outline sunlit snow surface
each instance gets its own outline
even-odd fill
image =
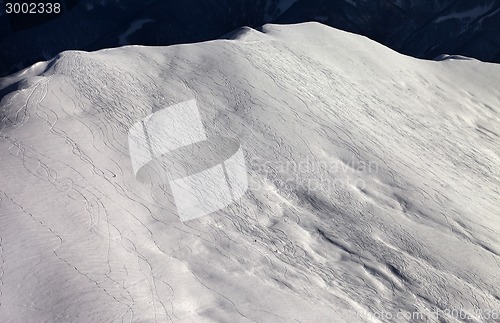
[[[423,61],[401,55],[367,39],[313,23],[290,26],[266,25],[261,32],[245,29],[232,39],[166,47],[126,47],[95,52],[64,52],[55,59],[0,80],[6,94],[0,105],[0,322],[286,322],[438,321],[435,312],[457,310],[469,314],[469,322],[494,322],[493,314],[500,309],[500,121],[500,66],[472,60]],[[238,138],[245,156],[250,187],[240,200],[224,209],[191,221],[181,222],[167,187],[135,178],[128,149],[128,131],[135,123],[154,112],[195,98],[207,136]],[[412,318],[395,319],[397,313],[418,313]],[[445,321],[456,321],[451,314]]]

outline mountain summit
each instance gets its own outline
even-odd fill
[[[0,315],[2,321],[99,322],[280,322],[455,321],[458,314],[472,322],[491,322],[500,302],[499,136],[500,66],[471,59],[444,58],[439,61],[426,61],[404,56],[369,39],[315,23],[292,25],[266,25],[258,30],[246,28],[217,41],[162,47],[129,46],[92,52],[69,51],[0,80],[5,95],[0,104]],[[200,138],[190,138],[177,146],[208,138],[237,138],[245,163],[249,189],[232,204],[210,214],[181,223],[169,183],[137,178],[132,163],[130,137],[132,126],[149,132],[156,112],[170,113],[181,103],[195,100],[199,113],[191,109],[185,120],[195,120]],[[179,158],[181,164],[165,164],[166,171],[175,165],[184,171],[206,158],[191,148],[191,158]],[[161,128],[163,134],[182,140],[180,131]],[[228,166],[223,177],[234,178]]]
[[[468,56],[484,61],[500,63],[500,3],[495,0],[441,0],[415,1],[385,0],[381,1],[363,0],[208,0],[202,2],[194,0],[175,1],[171,0],[120,1],[66,0],[61,2],[64,9],[62,14],[40,21],[34,26],[38,16],[31,14],[0,15],[0,76],[17,71],[38,61],[50,59],[63,50],[94,50],[132,44],[157,46],[213,40],[243,26],[257,28],[266,23],[298,23],[316,21],[343,30],[364,35],[401,53],[421,58],[431,59],[443,54]]]

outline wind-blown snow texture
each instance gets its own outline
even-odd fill
[[[496,0],[387,0],[380,1],[366,0],[205,0],[201,2],[197,0],[119,0],[114,1],[96,0],[59,0],[64,12],[56,17],[52,15],[16,14],[0,14],[0,77],[16,72],[40,60],[47,60],[65,50],[82,50],[89,51],[132,44],[156,46],[198,42],[216,39],[240,26],[249,26],[257,28],[266,23],[298,23],[317,21],[342,30],[364,35],[401,53],[415,57],[431,59],[443,54],[469,56],[483,61],[500,63],[500,2]]]
[[[433,312],[455,309],[477,314],[470,322],[494,322],[489,313],[500,308],[500,265],[499,146],[500,66],[469,59],[425,61],[403,56],[363,37],[313,23],[290,26],[265,25],[262,32],[245,28],[227,39],[196,44],[165,47],[129,47],[93,52],[64,52],[50,62],[40,62],[18,74],[0,80],[3,91],[10,91],[0,103],[0,321],[5,322],[103,322],[107,321],[164,322],[222,321],[227,322],[336,322],[397,321],[374,315],[402,312],[424,313],[427,317],[400,321],[436,321]],[[159,187],[153,187],[134,178],[127,145],[128,128],[149,113],[196,98],[208,137],[237,137],[245,153],[251,189],[236,204],[205,217],[181,223]]]

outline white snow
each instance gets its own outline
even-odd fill
[[[455,310],[471,316],[470,322],[493,322],[491,311],[500,309],[500,144],[500,66],[473,60],[424,61],[404,56],[365,38],[314,23],[287,26],[265,25],[262,32],[247,30],[241,38],[167,47],[132,46],[93,52],[70,51],[0,82],[4,88],[17,82],[19,88],[6,95],[0,103],[0,318],[1,322],[332,322],[437,322],[436,311]],[[180,223],[171,195],[164,187],[135,179],[127,143],[129,128],[153,112],[196,98],[207,137],[237,137],[245,154],[250,189],[236,204],[198,219]],[[449,314],[448,322],[460,321]]]

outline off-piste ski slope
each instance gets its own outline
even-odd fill
[[[420,60],[398,54],[370,40],[314,23],[287,26],[266,25],[260,31],[244,28],[218,41],[166,47],[125,47],[94,52],[70,51],[1,80],[4,96],[1,102],[0,170],[0,322],[436,322],[441,321],[494,322],[500,306],[500,255],[499,154],[500,66],[467,59]],[[127,143],[129,128],[148,114],[195,98],[208,137],[237,137],[244,152],[250,188],[243,197],[229,207],[192,221],[180,222],[166,187],[138,181],[134,176]]]

